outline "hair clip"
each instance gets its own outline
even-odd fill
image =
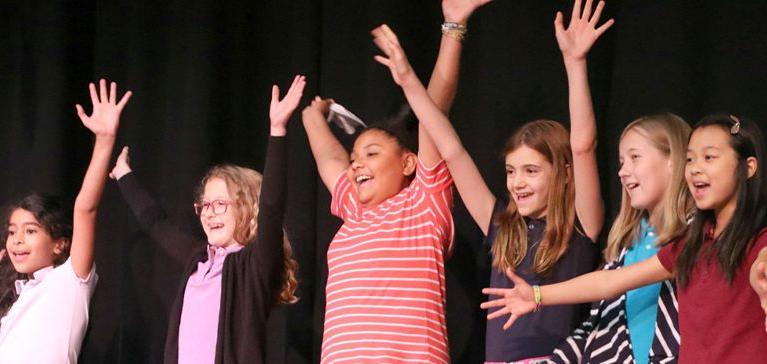
[[[733,115],[729,115],[729,117],[734,124],[731,126],[730,131],[731,135],[735,135],[739,134],[741,123],[739,118]]]

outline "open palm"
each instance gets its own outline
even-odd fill
[[[286,125],[290,117],[297,107],[301,99],[306,82],[305,76],[297,75],[294,79],[284,98],[280,101],[279,96],[279,88],[277,85],[273,85],[270,106],[270,110],[269,114],[272,127],[284,128]]]
[[[520,317],[535,310],[536,304],[532,287],[523,279],[517,276],[511,269],[507,269],[506,274],[511,279],[514,284],[514,288],[486,288],[482,290],[482,293],[493,296],[500,296],[500,298],[487,301],[481,304],[481,309],[488,309],[498,307],[501,308],[487,315],[488,320],[496,319],[504,316],[508,314],[510,316],[502,328],[506,330],[511,327],[516,320]]]
[[[99,80],[99,90],[97,94],[96,86],[92,83],[89,84],[90,95],[93,107],[93,110],[90,116],[86,114],[83,108],[80,104],[76,104],[76,111],[83,124],[97,136],[106,136],[115,137],[119,125],[120,115],[124,107],[132,95],[131,91],[126,92],[122,97],[119,102],[116,101],[117,95],[117,83],[111,82],[109,90],[107,88],[105,79]]]
[[[415,77],[414,72],[401,46],[395,33],[385,24],[383,24],[371,32],[374,37],[375,44],[384,52],[385,56],[376,55],[375,60],[389,68],[395,83],[403,87],[405,83],[409,81],[411,77]]]
[[[557,12],[555,20],[555,33],[558,45],[564,57],[569,57],[575,59],[580,59],[584,58],[597,39],[608,29],[613,25],[614,21],[610,19],[600,26],[596,27],[600,18],[605,5],[604,1],[599,1],[592,15],[592,0],[587,0],[581,14],[581,0],[575,0],[569,25],[565,30],[563,23],[563,16],[561,12]]]

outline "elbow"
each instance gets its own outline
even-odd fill
[[[468,155],[468,153],[465,148],[462,147],[462,145],[458,144],[456,145],[452,145],[444,149],[444,151],[440,151],[441,156],[448,164],[453,163]]]
[[[90,214],[95,215],[98,207],[97,204],[85,202],[78,199],[75,203],[74,208],[74,213],[80,215],[86,215]]]
[[[596,152],[597,144],[596,139],[591,139],[589,140],[571,140],[571,146],[572,152],[575,156],[592,154]]]

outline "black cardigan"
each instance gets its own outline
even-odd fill
[[[221,298],[216,349],[216,363],[261,363],[265,362],[266,342],[266,323],[270,312],[274,307],[283,282],[283,220],[285,200],[286,170],[286,141],[284,137],[270,137],[259,205],[257,238],[238,252],[227,254],[223,268]],[[207,243],[184,233],[168,220],[167,216],[160,206],[141,185],[132,172],[119,179],[118,184],[123,196],[142,228],[172,257],[181,262],[187,262],[175,301],[170,312],[165,348],[164,361],[169,364],[178,362],[178,350],[179,330],[184,294],[188,279],[196,270],[198,262],[207,260]]]

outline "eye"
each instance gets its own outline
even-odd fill
[[[506,169],[506,174],[508,175],[512,175],[514,174],[514,170],[512,169]]]
[[[688,163],[688,164],[692,162],[693,160],[693,158],[691,157],[687,157],[686,159],[686,163]]]
[[[9,230],[8,232],[8,236],[13,236],[15,235],[15,231]]]
[[[373,157],[379,154],[378,152],[369,152],[365,154],[367,155],[365,156],[369,157]]]
[[[37,233],[37,230],[35,229],[30,228],[26,229],[25,233],[29,235],[32,235]]]
[[[527,168],[526,171],[527,174],[530,175],[536,175],[539,171],[538,169],[534,168]]]
[[[630,157],[631,160],[635,160],[641,157],[639,156],[641,155],[635,154],[631,154]]]
[[[713,155],[705,155],[703,160],[710,161],[717,158],[717,156]]]

